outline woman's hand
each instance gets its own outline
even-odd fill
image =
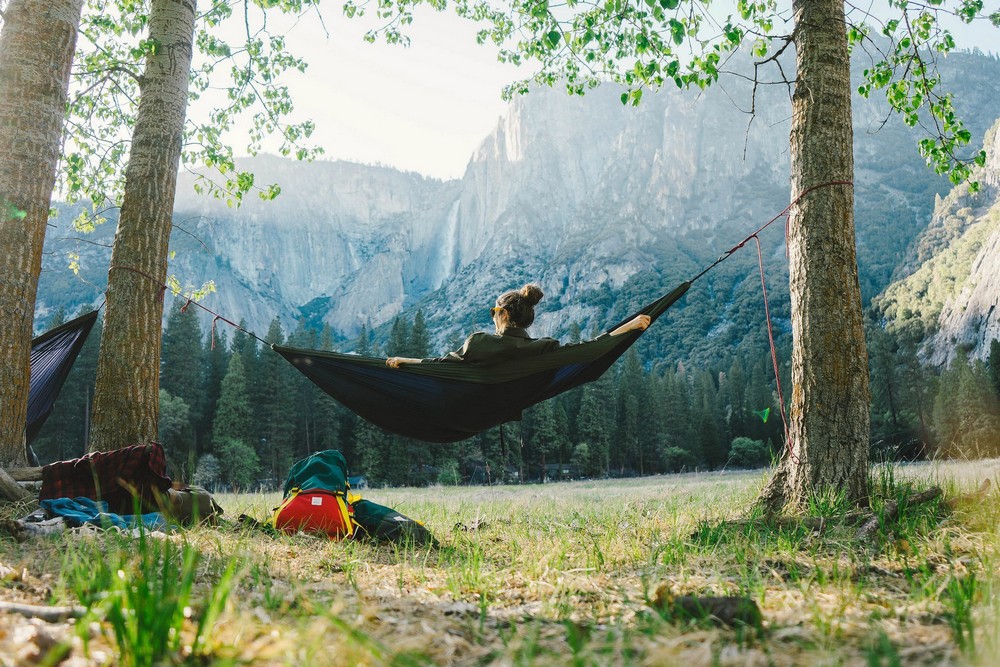
[[[398,357],[390,357],[386,359],[386,365],[392,368],[399,368],[402,364],[406,364],[421,363],[421,359],[414,358]]]
[[[650,325],[651,321],[650,315],[640,314],[628,322],[620,326],[611,332],[610,333],[611,336],[616,336],[634,330],[645,330]]]

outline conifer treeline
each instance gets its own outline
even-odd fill
[[[175,307],[169,313],[162,349],[160,435],[173,476],[196,483],[251,488],[280,486],[292,462],[312,452],[331,448],[343,451],[354,474],[364,475],[370,484],[489,483],[584,477],[626,476],[723,467],[754,467],[768,464],[783,441],[771,361],[766,350],[750,363],[738,358],[720,368],[678,368],[654,373],[645,369],[634,347],[601,379],[531,408],[520,423],[511,423],[455,444],[429,444],[390,434],[360,419],[329,398],[287,362],[240,331],[203,333],[194,312]],[[971,363],[962,355],[940,375],[918,364],[914,344],[874,326],[869,331],[873,397],[873,452],[879,456],[980,456],[1000,454],[1000,363]],[[86,432],[100,330],[98,324],[78,359],[50,419],[33,446],[42,462],[77,457],[86,451]],[[353,349],[362,355],[423,357],[436,356],[421,312],[411,322],[397,318],[384,348],[374,344],[364,328]],[[317,332],[301,324],[288,336],[276,319],[264,339],[269,343],[313,349],[333,349],[330,329]],[[991,361],[1000,360],[1000,342],[994,341]]]

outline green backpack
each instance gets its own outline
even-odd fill
[[[354,527],[347,502],[348,483],[347,478],[347,464],[342,454],[335,450],[325,450],[311,455],[295,463],[290,470],[283,489],[284,497],[280,506],[275,509],[270,522],[273,527],[287,533],[303,532],[324,534],[335,540],[353,535]]]
[[[313,454],[296,462],[290,469],[283,488],[283,495],[287,497],[293,488],[304,490],[321,489],[345,495],[349,487],[347,474],[348,468],[345,457],[337,450],[324,450]]]
[[[351,505],[353,512],[352,517],[357,528],[354,534],[355,539],[364,538],[380,542],[408,543],[420,546],[428,545],[436,547],[438,543],[431,533],[420,523],[403,515],[392,509],[365,499],[353,498]]]

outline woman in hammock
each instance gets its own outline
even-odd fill
[[[396,368],[403,364],[446,362],[497,362],[525,356],[534,356],[553,350],[559,346],[559,341],[551,338],[532,339],[526,330],[534,322],[534,307],[544,295],[538,285],[528,284],[519,290],[505,292],[497,298],[495,307],[490,309],[496,333],[477,332],[468,337],[461,349],[441,358],[423,359],[403,357],[389,357],[385,362],[389,367]],[[650,321],[649,315],[639,315],[609,333],[612,337],[629,331],[648,328]]]

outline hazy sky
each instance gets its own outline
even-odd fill
[[[322,14],[329,37],[316,20],[303,20],[289,33],[288,49],[311,63],[306,73],[289,76],[289,83],[299,117],[312,119],[318,125],[312,141],[325,149],[325,159],[343,159],[366,163],[380,163],[440,178],[460,178],[474,149],[492,130],[507,107],[500,94],[504,85],[520,77],[519,68],[498,63],[495,49],[475,43],[475,26],[448,13],[420,10],[407,33],[413,38],[409,47],[364,42],[362,37],[369,22],[367,18],[348,20],[332,4]]]
[[[412,39],[409,47],[364,43],[362,36],[371,23],[368,18],[348,20],[342,14],[339,5],[327,5],[322,13],[326,31],[314,15],[302,20],[287,33],[289,49],[311,63],[307,73],[288,77],[299,119],[310,118],[318,125],[312,141],[325,149],[325,159],[342,159],[365,163],[379,163],[440,178],[460,178],[475,148],[492,130],[507,106],[500,97],[503,85],[530,73],[529,65],[520,69],[497,62],[495,47],[476,45],[474,24],[446,13],[420,7],[408,32]],[[959,25],[958,44],[997,53],[1000,31],[984,21],[972,29]]]

